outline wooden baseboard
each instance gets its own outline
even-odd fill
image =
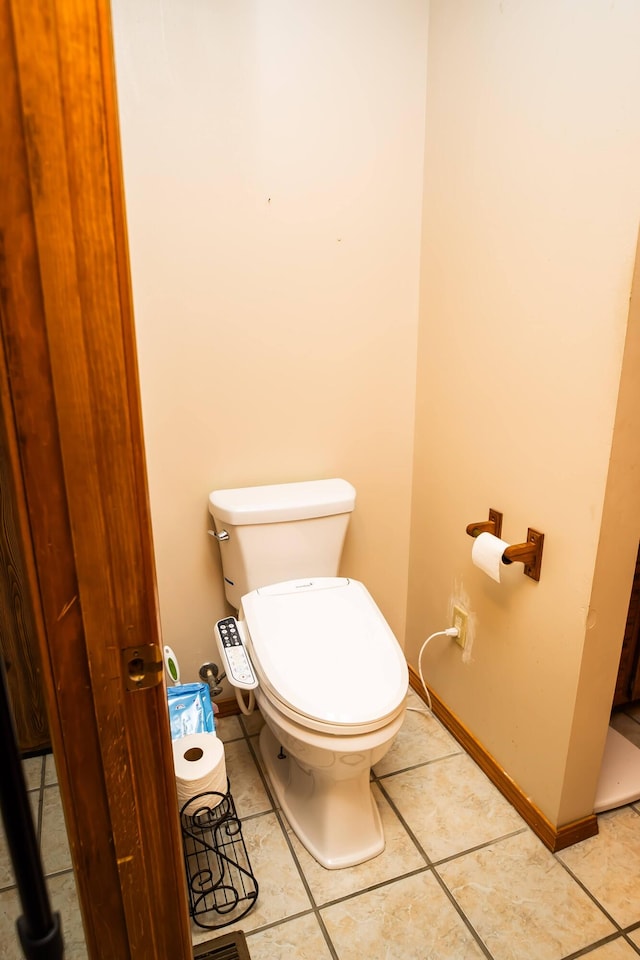
[[[433,690],[429,688],[433,712],[502,794],[508,800],[543,843],[553,852],[558,851],[597,834],[599,829],[596,814],[558,827],[554,826],[522,791],[506,772],[460,720],[446,705]],[[221,718],[240,714],[239,707],[235,697],[217,702],[218,710],[217,716]],[[409,664],[410,686],[425,703],[426,697],[418,674]]]
[[[512,805],[539,838],[551,852],[556,852],[575,843],[598,834],[597,816],[593,815],[558,827],[553,825],[522,791],[506,772],[471,733],[468,729],[437,695],[434,691],[429,688],[433,712],[503,795]],[[426,696],[418,674],[409,664],[410,686],[426,703]]]
[[[234,715],[240,715],[240,709],[235,696],[234,698],[217,701],[216,702],[218,709],[215,715],[221,718]]]

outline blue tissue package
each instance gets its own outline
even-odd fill
[[[178,684],[167,690],[171,736],[172,740],[196,733],[215,732],[215,723],[209,688],[205,683]]]

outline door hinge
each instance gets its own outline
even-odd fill
[[[160,649],[157,644],[146,644],[124,649],[122,653],[123,659],[123,672],[127,691],[134,691],[148,688],[160,684],[162,679],[163,662]]]

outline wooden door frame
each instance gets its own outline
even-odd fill
[[[164,685],[129,693],[124,682],[123,649],[161,642],[146,477],[130,285],[109,6],[105,0],[0,0],[0,71],[3,93],[0,133],[0,403],[17,495],[22,543],[34,611],[50,725],[89,955],[94,960],[185,960],[192,956],[182,853]]]

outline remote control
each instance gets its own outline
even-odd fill
[[[217,643],[223,660],[228,680],[232,685],[244,689],[252,689],[258,686],[258,682],[254,674],[252,666],[241,635],[238,622],[234,617],[227,617],[217,622],[215,631]]]

